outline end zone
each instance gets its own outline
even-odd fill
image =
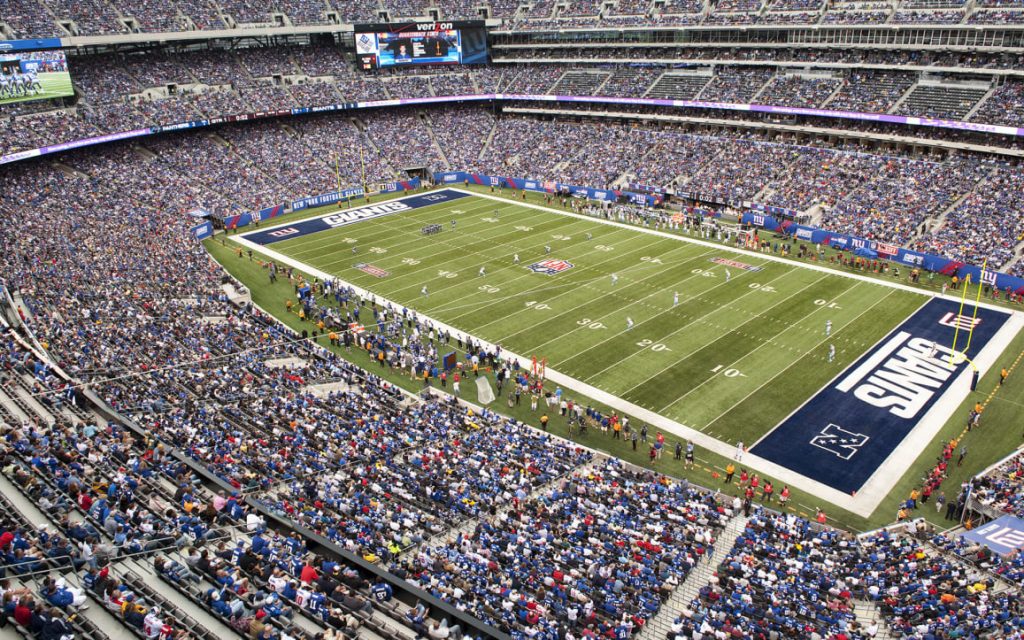
[[[361,221],[401,212],[405,212],[424,207],[468,197],[469,194],[451,189],[444,189],[426,193],[338,211],[290,223],[285,223],[261,230],[243,234],[238,237],[261,246],[265,246],[280,241],[293,239]]]
[[[969,362],[961,356],[971,324],[975,326],[967,358],[977,357],[993,342],[993,360],[1004,345],[994,338],[1010,320],[1013,314],[979,307],[976,317],[959,315],[959,303],[943,299],[932,299],[758,442],[751,453],[846,494],[861,493],[871,479],[884,470],[888,476],[890,463],[904,471],[922,450],[908,445],[908,436],[922,428],[929,442],[966,395],[971,374]],[[958,325],[959,333],[955,353],[952,347]],[[953,402],[941,402],[949,395]]]

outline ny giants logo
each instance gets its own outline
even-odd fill
[[[272,237],[279,238],[299,233],[299,229],[292,227],[288,227],[286,228],[280,229],[269,232],[268,235]]]
[[[953,312],[948,312],[938,321],[941,325],[964,331],[971,331],[981,324],[981,319],[979,318],[963,315],[954,314]]]

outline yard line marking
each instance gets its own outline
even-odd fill
[[[710,247],[715,247],[731,253],[778,263],[798,268],[872,283],[881,286],[905,291],[929,298],[938,297],[959,302],[960,298],[949,294],[944,296],[907,285],[865,275],[827,267],[814,263],[806,263],[772,254],[687,236],[673,234],[658,230],[557,209],[533,203],[522,202],[517,204],[522,207],[546,211],[568,217],[590,219],[599,224],[620,228],[628,228],[640,233],[675,239],[682,242]],[[453,190],[491,200],[507,202],[507,199],[448,186]],[[981,301],[979,306],[1002,312],[1017,313],[1023,312]]]
[[[754,389],[745,396],[721,413],[704,426],[701,431],[705,430],[720,419],[770,383],[790,369],[801,360],[797,358],[784,368]],[[896,290],[891,290],[867,307],[859,313],[855,317],[838,329],[835,333],[838,334],[847,329],[862,316],[892,295]],[[822,345],[831,340],[831,338],[827,337],[812,348],[804,352],[803,356],[822,347]],[[763,434],[757,442],[764,438]]]
[[[589,287],[592,283],[609,279],[608,273],[604,273],[588,281],[576,283],[579,287],[584,288]],[[563,317],[568,314],[576,312],[577,308],[572,308],[544,319],[545,322]],[[506,320],[511,317],[527,311],[527,309],[523,309],[510,315],[500,318],[481,326],[485,326]],[[634,286],[646,280],[664,274],[656,272],[642,278],[633,282]],[[647,252],[651,251],[651,246],[648,245],[629,250],[626,254],[642,251]],[[502,338],[497,342],[502,342],[518,334],[531,329],[531,327],[519,330]],[[647,265],[643,263],[623,268],[619,273],[628,273],[630,269],[639,268]],[[603,264],[614,261],[619,261],[623,259],[623,255],[616,255],[598,264]],[[700,258],[708,254],[702,254],[698,256],[682,259],[680,264],[684,264]],[[545,300],[543,302],[548,303],[563,295],[567,295],[575,291],[566,292]],[[668,248],[669,253],[681,248],[679,247]],[[628,286],[630,283],[626,282],[624,286]],[[587,267],[587,269],[591,269],[595,267]],[[614,292],[609,292],[609,294],[614,294]],[[532,351],[536,351],[536,346]]]
[[[454,268],[453,263],[464,261],[473,256],[494,257],[481,251],[467,251],[464,244],[458,244],[454,239],[450,241],[438,241],[442,244],[451,247],[451,252],[456,253],[462,251],[461,255],[448,258],[439,263],[433,260],[437,257],[422,259],[423,266],[415,269],[404,271],[400,274],[401,280],[396,280],[394,284],[401,285],[394,289],[381,284],[374,288],[382,295],[394,295],[407,289],[415,289],[423,284],[423,279],[408,285],[402,285],[405,280],[419,274],[425,275],[428,281],[436,280],[438,276],[425,273],[439,268],[452,268],[463,269],[462,265]],[[444,291],[463,285],[466,281],[460,280],[435,290],[439,294]],[[498,243],[498,246],[506,246],[513,250],[519,246],[508,242]],[[424,248],[420,246],[414,250],[406,253],[420,255]],[[476,240],[481,243],[489,242],[489,239],[473,235]],[[400,258],[405,253],[392,255],[391,258]],[[400,262],[392,268],[402,268]],[[502,272],[505,268],[500,268],[496,273]],[[387,266],[388,262],[382,261],[382,265]],[[330,264],[334,264],[345,261],[340,260]],[[477,261],[473,266],[481,264]],[[533,250],[539,251],[539,247]]]
[[[608,258],[600,261],[594,264],[586,266],[580,266],[576,273],[581,273],[596,269],[605,264],[621,259],[621,256],[611,256]],[[531,272],[526,272],[521,275],[502,283],[503,285],[526,277],[533,277],[537,275]],[[522,269],[526,269],[526,265],[512,265],[500,268],[500,272],[504,272],[509,270]],[[544,282],[541,283],[516,295],[524,295],[536,290],[545,287]],[[601,253],[595,247],[579,255],[579,257],[588,256],[597,253]],[[584,239],[579,244],[574,241],[572,245],[565,245],[574,247],[590,242],[592,242]],[[450,319],[455,321],[473,312],[466,312]],[[489,300],[483,300],[477,306],[485,306],[493,302]],[[592,279],[595,280],[609,277],[604,273]],[[565,284],[575,284],[579,285],[580,281],[571,280]],[[494,322],[481,325],[475,330],[477,330]],[[636,250],[649,250],[649,247],[643,247]],[[498,320],[503,320],[510,316],[506,316]],[[585,280],[584,284],[593,280]],[[511,315],[513,315],[520,312],[516,312]],[[617,239],[613,241],[619,241]],[[543,301],[547,302],[548,300]]]
[[[720,439],[709,436],[692,427],[653,412],[641,406],[574,378],[549,366],[546,378],[552,383],[585,395],[606,406],[628,414],[668,433],[692,440],[696,445],[714,452],[726,458],[732,458],[735,447]],[[755,454],[747,454],[744,460],[765,474],[789,485],[819,495],[823,499],[863,517],[869,517],[882,497],[863,490],[855,497],[835,490],[806,476],[799,474]],[[261,247],[241,238],[239,243],[273,259],[321,278],[333,276],[267,247]],[[528,366],[530,359],[506,349],[504,353],[510,358],[518,360],[522,366]],[[424,320],[432,322],[437,327],[455,332],[460,331],[425,315]],[[351,286],[358,293],[367,297],[373,293],[339,278],[343,284]],[[494,344],[480,339],[484,347],[493,349]],[[988,366],[992,356],[979,363]],[[883,488],[887,490],[895,483],[894,479]],[[1003,343],[1008,343],[1012,331],[1008,333]],[[1024,324],[1024,316],[1014,315],[1022,319],[1020,324]]]
[[[668,334],[658,338],[659,341],[665,340],[716,312],[729,307],[735,302],[758,290],[748,288],[745,293],[730,300],[723,305],[716,307],[710,311],[695,318]],[[646,352],[646,349],[642,348],[583,380],[588,383],[596,377],[642,353]],[[606,342],[606,340],[572,356],[569,360],[575,359],[580,355]],[[785,271],[768,282],[774,282],[780,278],[791,274],[793,272]],[[659,314],[634,326],[634,329],[658,317],[664,314]],[[728,283],[721,282],[704,292],[705,294]],[[621,331],[607,340],[621,336],[626,331]],[[672,312],[671,308],[663,313]],[[688,300],[699,296],[691,296]]]
[[[795,414],[813,399],[819,393],[826,389],[836,380],[845,374],[849,366],[842,369],[825,384],[821,386],[818,390],[811,394],[797,407],[780,421],[775,427],[764,434],[754,443],[747,448],[752,449],[762,440],[776,429],[780,425],[785,423]],[[903,323],[922,309],[931,300],[930,296],[909,313],[894,327],[888,331],[867,349],[861,352],[861,355],[866,352],[889,340]]]
[[[775,338],[785,331],[777,332],[753,349],[744,354],[735,360],[724,366],[724,368],[733,368],[749,356],[768,344],[772,344]],[[691,388],[684,394],[680,396],[662,408],[658,410],[660,414],[670,407],[676,404],[686,397],[712,380],[718,378],[717,374],[709,377],[699,384]],[[824,306],[817,306],[808,314],[803,317],[799,322],[805,320],[819,311],[828,307]],[[843,295],[854,289],[862,283],[857,283],[842,292],[834,299],[837,299]],[[696,350],[678,362],[683,362],[696,352]],[[751,338],[756,340],[761,338],[750,336]],[[767,310],[769,311],[779,305],[776,305]],[[815,284],[821,281],[820,279],[811,284]],[[825,342],[830,341],[830,338],[826,338]],[[843,329],[848,325],[844,324]],[[793,297],[789,296],[786,300]],[[811,352],[807,351],[804,355]]]
[[[361,229],[365,232],[369,229],[368,236],[359,242],[375,242],[379,238],[386,238],[394,232],[393,226],[403,232],[407,230],[417,229],[429,219],[439,215],[443,212],[433,209],[449,203],[440,202],[412,210],[378,218],[371,218],[289,240],[284,240],[280,243],[296,243],[296,249],[288,252],[299,257],[304,257],[312,253],[316,253],[337,243],[336,236],[346,231]],[[489,223],[479,222],[463,221],[464,228],[482,227]],[[469,205],[474,209],[480,208],[486,211],[491,211],[479,204]],[[422,239],[423,235],[416,233],[417,237]]]
[[[400,234],[409,237],[408,241],[400,242],[388,246],[389,255],[382,257],[381,263],[400,258],[409,254],[422,252],[424,248],[424,238],[418,228],[426,219],[417,221],[407,229],[393,228],[389,226],[397,217],[387,221],[383,219],[370,220],[354,223],[345,227],[357,229],[360,224],[367,223],[365,229],[372,226],[380,227],[385,236],[395,236]],[[480,242],[486,242],[486,238],[474,234],[472,230],[484,226],[488,226],[488,223],[472,224],[466,224],[471,230],[465,233],[458,233],[458,237],[467,237],[473,238]],[[452,233],[443,233],[434,237],[434,242],[450,246],[454,249],[460,248],[452,241],[444,240],[445,235],[451,239]],[[344,254],[343,247],[337,250],[313,256],[314,259],[328,257],[339,254]],[[334,265],[346,262],[349,256],[331,261],[321,264],[325,268],[330,268]],[[407,251],[403,250],[391,254],[390,251],[410,244],[413,248]],[[420,270],[413,271],[405,275],[410,275]],[[526,220],[533,220],[535,216],[531,216]],[[431,212],[435,217],[439,212]],[[514,224],[516,220],[509,221]],[[368,242],[376,242],[372,240]]]
[[[456,288],[461,287],[472,282],[459,278],[448,286],[442,287],[438,289],[438,293]],[[500,273],[506,273],[511,270],[521,267],[521,265],[507,265],[499,268],[491,275],[496,275]],[[419,282],[411,285],[391,290],[387,295],[394,295],[394,294],[407,289],[414,289],[420,286]],[[486,258],[491,257],[490,254],[480,251],[472,251],[467,253],[465,257],[471,255],[482,256]],[[572,241],[572,243],[564,246],[569,247],[574,247],[582,244],[588,242],[586,239],[578,241]],[[513,250],[522,245],[513,245],[510,243],[500,243],[501,246],[507,246],[512,248]],[[535,250],[531,247],[530,251],[539,251],[545,244],[539,244]],[[433,264],[431,268],[438,268],[439,266],[443,268],[445,263],[441,264]],[[582,253],[581,257],[592,253],[596,250],[592,250]],[[596,265],[589,267],[581,267],[581,271],[596,267]],[[597,264],[604,264],[612,259],[602,261]],[[424,310],[434,309],[432,307],[425,307]],[[443,302],[447,304],[447,300]],[[476,265],[480,264],[478,261]]]
[[[583,328],[581,327],[575,327],[568,333],[556,336],[548,340],[530,348],[530,352],[537,352],[543,347],[557,340],[560,340]],[[666,288],[659,288],[655,292],[636,301],[630,304],[644,304],[641,301],[660,294],[665,294],[672,289]],[[681,261],[680,265],[699,260],[715,251],[709,251]],[[672,286],[676,287],[692,279],[700,277],[692,272],[681,280],[675,281]],[[602,320],[620,311],[620,309],[613,311],[594,317],[593,320]],[[692,299],[699,299],[706,291],[685,298],[682,302],[686,302]],[[576,311],[576,309],[570,309],[555,316],[547,320],[551,320]],[[532,329],[532,326],[518,331],[503,338],[505,340],[515,335]],[[664,274],[656,273],[639,280],[632,284],[638,284],[652,277]],[[594,280],[607,280],[609,276],[606,274]],[[618,295],[613,291],[605,295]],[[656,310],[662,311],[659,307]],[[650,249],[645,247],[645,250]]]
[[[468,307],[480,307],[497,302],[504,302],[525,295],[534,295],[548,291],[564,288],[568,286],[589,287],[592,283],[603,280],[607,280],[608,276],[606,273],[586,280],[574,281],[569,281],[545,287],[543,283],[534,288],[527,289],[513,294],[498,298],[489,298],[485,300],[449,306],[434,307],[433,312],[448,311]],[[509,280],[500,281],[500,285],[504,287],[509,283],[514,282],[525,277],[533,277],[537,274],[530,272]],[[602,264],[617,258],[608,258],[610,259],[587,267],[581,267],[581,271],[596,268],[597,264]],[[569,312],[563,312],[548,319],[553,319]],[[688,260],[680,260],[677,264],[683,264]],[[454,299],[451,304],[460,301]],[[588,255],[592,252],[588,252],[582,255]],[[553,298],[543,300],[547,302]],[[647,246],[647,251],[651,248]],[[671,249],[668,251],[673,251],[676,249]],[[498,341],[504,341],[504,338]]]
[[[627,395],[639,387],[654,379],[665,371],[674,367],[688,359],[695,353],[707,345],[701,345],[696,349],[680,359],[676,359],[670,364],[622,393],[623,396]],[[795,296],[801,294],[807,289],[815,285],[821,281],[824,277],[819,277],[783,299],[773,304],[755,316],[756,317],[768,312],[785,303]],[[749,289],[747,293],[732,300],[726,304],[709,313],[701,317],[705,317],[711,313],[728,307],[735,301],[740,299],[757,291],[757,289]],[[659,340],[665,340],[687,327],[699,321],[700,317],[691,322],[679,328],[675,331]],[[634,356],[645,351],[645,348],[631,355],[630,357]],[[779,278],[777,277],[769,282],[773,282]],[[752,321],[756,318],[751,318],[748,322]],[[588,381],[593,377],[585,379]],[[604,371],[612,367],[607,367]]]

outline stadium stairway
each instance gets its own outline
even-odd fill
[[[52,411],[41,403],[33,394],[31,387],[26,386],[29,382],[22,378],[17,380],[20,384],[9,386],[6,390],[13,401],[25,412],[31,417],[38,417],[44,424],[51,425],[56,422],[56,417]]]
[[[1014,256],[1002,266],[1001,270],[1007,272],[1013,267],[1024,259],[1024,240],[1015,246],[1014,251]]]
[[[962,194],[952,202],[942,211],[934,217],[925,219],[918,228],[916,232],[909,238],[908,242],[912,243],[925,237],[928,233],[935,232],[943,227],[947,218],[950,213],[958,208],[962,203],[979,189],[983,188],[988,182],[990,177],[995,176],[996,170],[992,169],[988,175],[980,180],[969,190]],[[1005,265],[1001,268],[1004,270],[1010,265]]]
[[[771,195],[775,193],[775,188],[774,183],[768,182],[756,193],[752,200],[756,202],[766,202]],[[799,157],[795,157],[787,164],[785,169],[782,173],[782,175],[787,175],[790,169],[799,162],[800,158]]]
[[[737,513],[729,521],[714,543],[714,552],[708,559],[696,565],[683,582],[676,588],[657,614],[642,630],[637,640],[663,640],[671,630],[673,622],[682,610],[689,607],[690,602],[699,596],[700,589],[709,583],[710,579],[721,563],[731,550],[737,538],[744,530],[749,518]]]
[[[420,115],[420,117],[426,129],[429,133],[432,144],[436,152],[445,164],[445,168],[454,168],[447,156],[444,149],[438,140],[436,136],[431,118],[425,112]]]
[[[20,311],[24,314],[25,320],[30,321],[33,319],[33,313],[31,308],[23,299],[20,291],[15,290],[11,292],[11,296],[16,308],[22,310]]]
[[[755,94],[750,98],[749,102],[752,104],[756,104],[761,96],[773,83],[776,77],[781,77],[777,75],[771,77],[765,82],[761,86]]]
[[[992,84],[979,101],[963,116],[962,120],[970,122],[975,114],[979,111],[1000,85]]]
[[[483,520],[494,520],[499,516],[512,510],[514,503],[507,502],[497,509],[494,515],[489,515],[468,518],[455,526],[426,539],[419,545],[403,551],[403,555],[414,556],[418,549],[442,544],[446,541],[453,542],[461,535],[468,536],[472,534]],[[570,474],[586,474],[589,470],[594,469],[607,460],[607,456],[597,454],[590,462],[582,466],[573,468],[561,476],[552,479],[546,483],[536,487],[527,497],[527,501],[538,497],[558,484]]]
[[[869,627],[872,623],[877,623],[878,627],[877,633],[874,637],[875,640],[886,640],[898,637],[889,628],[882,618],[881,614],[877,606],[874,602],[854,599],[850,601],[853,605],[853,612],[856,617],[858,622],[865,628]]]
[[[493,121],[491,128],[485,141],[481,148],[480,152],[475,160],[479,160],[485,158],[485,153],[493,140],[495,133],[497,130],[497,123]]]
[[[3,390],[0,390],[0,417],[5,416],[12,421],[22,423],[26,423],[30,420],[28,414],[24,412],[17,402]]]
[[[839,82],[835,89],[832,92],[818,107],[820,108],[824,108],[836,98],[837,96],[841,94],[845,86],[843,82]]]
[[[914,92],[918,85],[916,81],[900,96],[900,98],[885,112],[889,114],[897,113],[902,105]]]

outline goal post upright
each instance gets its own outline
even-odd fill
[[[963,316],[963,310],[965,305],[967,292],[971,279],[971,275],[969,272],[965,277],[961,297],[961,301],[955,324],[954,336],[950,354],[949,365],[952,369],[955,365],[954,360],[960,327],[960,323],[959,319]]]
[[[973,336],[973,332],[975,327],[979,304],[982,292],[982,288],[985,278],[985,272],[987,265],[987,257],[982,265],[980,277],[979,277],[977,293],[972,317],[972,321],[967,340],[967,344],[964,350],[965,356],[970,347]]]

